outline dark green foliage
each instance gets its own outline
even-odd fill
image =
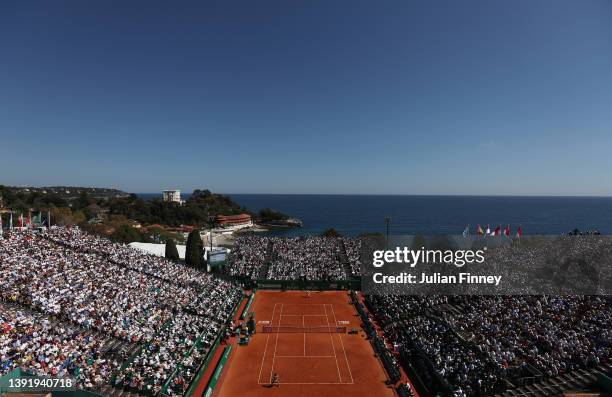
[[[108,216],[121,215],[128,219],[135,220],[144,224],[159,224],[169,226],[191,225],[202,226],[210,226],[216,215],[233,215],[245,213],[252,215],[250,211],[233,201],[230,197],[212,193],[207,190],[195,190],[192,195],[183,206],[176,203],[163,202],[161,199],[145,200],[134,194],[120,197],[110,196],[103,198],[95,199],[86,191],[82,191],[79,196],[66,199],[51,192],[45,194],[37,190],[28,192],[0,185],[0,196],[5,207],[10,208],[17,213],[27,214],[30,209],[45,211],[57,208],[70,208],[74,210],[81,210],[90,219],[108,210]],[[285,219],[286,215],[274,212],[273,218]]]
[[[169,239],[166,241],[165,252],[165,257],[170,260],[174,261],[178,261],[179,259],[179,254],[175,243],[173,239]]]
[[[281,212],[268,208],[264,208],[260,210],[258,215],[261,222],[265,223],[270,222],[288,220],[289,216]]]
[[[79,196],[78,200],[76,201],[75,206],[78,209],[83,209],[87,208],[90,204],[93,204],[94,200],[91,199],[86,191],[82,191]]]
[[[203,254],[203,244],[202,240],[200,236],[199,230],[195,229],[189,233],[186,246],[185,259],[185,263],[194,267],[199,268],[205,265]]]
[[[2,197],[2,202],[3,206],[10,208],[17,213],[27,213],[30,208],[43,211],[52,209],[53,208],[61,208],[68,207],[68,202],[59,196],[52,194],[43,194],[36,191],[28,193],[27,192],[19,191],[15,192],[11,188],[0,185],[0,197]]]
[[[144,200],[134,195],[124,198],[114,198],[109,200],[108,205],[111,215],[123,215],[128,218],[147,224],[159,224],[171,226],[178,226],[182,224],[204,226],[209,226],[215,215],[232,215],[244,213],[250,213],[246,208],[242,207],[227,196],[212,193],[207,190],[196,190],[183,206],[175,203],[164,202],[160,199]]]
[[[127,224],[123,224],[118,226],[116,230],[112,233],[111,238],[115,241],[124,243],[137,242],[141,242],[141,236],[138,230],[131,226]]]
[[[333,228],[327,228],[322,234],[323,237],[327,237],[334,238],[340,237],[340,234]]]

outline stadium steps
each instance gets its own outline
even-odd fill
[[[136,393],[134,393],[124,390],[120,388],[116,388],[110,385],[106,385],[98,391],[99,393],[109,397],[139,397],[140,395]]]
[[[343,268],[346,276],[348,278],[352,277],[352,271],[346,250],[346,248],[343,240],[342,239],[338,239],[339,255],[339,260],[342,265]]]
[[[125,352],[128,357],[132,356],[140,347],[140,345],[126,342],[115,338],[107,335],[100,352],[104,355],[111,354],[117,354],[123,352]]]
[[[266,279],[268,274],[269,268],[273,258],[273,245],[272,241],[268,241],[265,258],[264,263],[260,269],[259,270],[258,279]]]
[[[523,388],[525,388],[525,392],[526,392],[530,395],[534,396],[538,396],[542,395],[542,392],[538,389],[533,386],[529,385],[527,385]]]
[[[572,376],[568,374],[564,374],[559,376],[559,379],[565,382],[565,384],[569,385],[572,387],[583,387],[586,385],[585,384],[572,377]]]
[[[462,314],[461,310],[455,305],[453,304],[448,303],[444,303],[436,306],[442,311],[450,314],[454,316],[461,316]]]
[[[612,364],[603,364],[596,368],[590,369],[580,369],[564,374],[527,385],[521,386],[517,388],[508,390],[495,396],[500,397],[533,397],[556,396],[562,396],[564,392],[577,390],[579,391],[589,387],[595,383],[597,379],[597,373],[612,370]]]
[[[535,383],[531,386],[541,394],[539,395],[545,395],[549,394],[547,390],[543,386],[538,383]]]

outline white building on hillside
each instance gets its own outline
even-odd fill
[[[170,202],[181,203],[181,199],[180,190],[164,190],[163,193],[163,201],[168,202]]]

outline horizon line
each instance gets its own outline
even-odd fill
[[[612,198],[612,195],[573,195],[561,194],[557,195],[551,194],[548,195],[544,194],[424,194],[402,193],[253,193],[235,192],[231,193],[223,192],[210,192],[217,194],[229,196],[234,195],[253,195],[270,196],[274,195],[281,196],[396,196],[419,197],[513,197],[520,198],[524,197],[539,198]],[[135,194],[157,194],[162,195],[162,191],[158,192],[127,192]],[[181,194],[192,194],[192,192],[184,191],[180,189],[175,189],[181,191]]]

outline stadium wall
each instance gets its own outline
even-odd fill
[[[254,289],[251,294],[249,298],[249,300],[242,312],[240,318],[241,320],[245,320],[253,303],[255,297],[256,291],[256,289]]]
[[[185,396],[190,397],[194,396],[196,389],[214,356],[215,356],[216,350],[219,348],[221,339],[219,334],[215,340],[205,360],[202,364],[199,370],[198,374],[191,384],[186,393]]]
[[[198,371],[198,375],[194,379],[185,394],[186,397],[194,397],[197,387],[200,383],[214,356],[221,343],[222,332],[220,332],[215,339],[214,343],[209,350],[206,358],[199,368]],[[242,298],[236,305],[233,310],[231,318],[234,319],[238,310],[242,302]]]
[[[219,362],[216,367],[215,371],[208,385],[204,394],[204,397],[211,397],[218,382],[221,376],[222,371],[230,355],[232,349],[232,345],[228,345],[225,350]]]
[[[320,291],[329,290],[361,290],[361,281],[357,279],[349,280],[320,281],[306,280],[274,280],[260,279],[254,281],[255,286],[260,289],[287,290],[322,290]]]

